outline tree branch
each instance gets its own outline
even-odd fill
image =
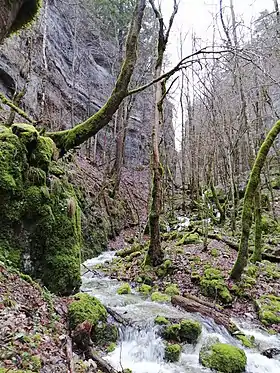
[[[100,110],[85,121],[79,124],[73,128],[68,130],[48,133],[46,135],[52,138],[59,150],[61,157],[68,151],[78,146],[94,135],[109,123],[122,101],[127,95],[127,89],[131,79],[137,59],[137,52],[138,38],[140,31],[144,12],[146,5],[146,0],[138,0],[134,10],[133,17],[130,26],[126,42],[125,58],[115,86],[108,100]]]
[[[6,97],[3,93],[0,92],[0,99],[3,103],[4,104],[8,106],[18,114],[25,119],[30,123],[32,124],[36,124],[36,121],[32,119],[21,109],[17,106],[11,101],[7,98]]]

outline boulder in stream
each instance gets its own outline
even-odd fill
[[[208,368],[213,369],[219,372],[224,373],[240,373],[245,372],[247,362],[247,358],[245,352],[241,349],[229,344],[219,343],[220,342],[212,344],[211,342],[201,348],[199,355],[199,360],[202,365]]]

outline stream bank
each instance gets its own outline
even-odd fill
[[[225,329],[215,324],[211,319],[202,317],[198,314],[187,313],[174,307],[169,303],[160,303],[151,301],[150,297],[142,294],[133,289],[130,294],[118,295],[117,291],[120,285],[119,280],[95,275],[88,270],[82,277],[83,281],[82,290],[87,293],[99,299],[103,304],[112,308],[125,318],[133,322],[131,327],[121,328],[121,336],[117,348],[105,357],[108,362],[117,369],[128,368],[134,373],[180,373],[184,372],[199,373],[211,371],[199,365],[199,352],[206,339],[214,337],[219,339],[223,343],[227,343],[243,349],[247,357],[246,373],[278,373],[280,369],[280,361],[275,359],[269,359],[260,352],[272,347],[280,348],[280,336],[267,333],[254,323],[239,319],[235,321],[245,334],[249,336],[254,336],[255,342],[255,348],[245,348],[237,339],[232,337]],[[195,320],[202,324],[202,333],[196,345],[184,344],[180,360],[176,363],[167,363],[164,359],[164,342],[158,333],[158,326],[154,325],[154,320],[157,315],[179,320],[183,318]],[[107,252],[85,263],[88,268],[97,268],[103,263],[110,264],[114,258],[115,252]]]

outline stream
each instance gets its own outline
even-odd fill
[[[271,335],[253,325],[241,320],[234,320],[239,327],[246,335],[255,337],[258,348],[254,349],[246,349],[222,327],[218,326],[210,319],[203,317],[198,314],[191,314],[176,308],[170,304],[153,302],[135,291],[126,295],[117,295],[117,289],[121,283],[117,280],[106,277],[94,276],[93,272],[86,272],[82,277],[83,281],[82,290],[98,298],[103,304],[112,308],[125,318],[133,321],[133,327],[120,328],[120,341],[116,349],[104,358],[118,370],[129,368],[135,373],[206,373],[211,371],[201,366],[198,361],[199,351],[205,339],[212,336],[218,337],[221,342],[235,345],[244,349],[247,356],[247,366],[246,373],[280,373],[280,361],[275,359],[268,359],[259,352],[272,347],[280,348],[280,335]],[[184,345],[179,363],[165,363],[164,358],[164,342],[157,334],[157,326],[153,325],[153,320],[158,315],[175,318],[187,318],[199,321],[204,326],[198,342],[195,346],[187,344]],[[90,268],[94,267],[96,264],[111,261],[115,254],[113,251],[104,253],[97,257],[86,261],[85,265]]]

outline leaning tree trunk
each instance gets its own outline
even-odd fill
[[[252,223],[252,216],[254,205],[254,200],[255,194],[260,182],[260,175],[266,159],[268,153],[275,139],[280,131],[280,121],[277,121],[267,135],[263,143],[260,148],[253,166],[250,176],[246,189],[243,206],[241,228],[242,226],[241,238],[240,238],[238,255],[235,263],[230,274],[230,278],[236,280],[240,280],[243,271],[247,264],[248,258],[248,244],[250,231]]]
[[[141,28],[142,21],[146,4],[146,0],[138,0],[134,12],[126,42],[125,57],[121,70],[114,88],[108,100],[102,108],[96,113],[84,121],[73,128],[68,130],[47,133],[46,136],[49,136],[55,143],[59,151],[61,157],[68,151],[80,145],[93,136],[108,124],[124,99],[128,93],[128,88],[135,66],[137,59],[137,52],[138,38]]]
[[[254,251],[251,260],[253,263],[260,262],[262,259],[262,232],[261,211],[261,192],[260,187],[258,187],[255,196],[255,234]]]

